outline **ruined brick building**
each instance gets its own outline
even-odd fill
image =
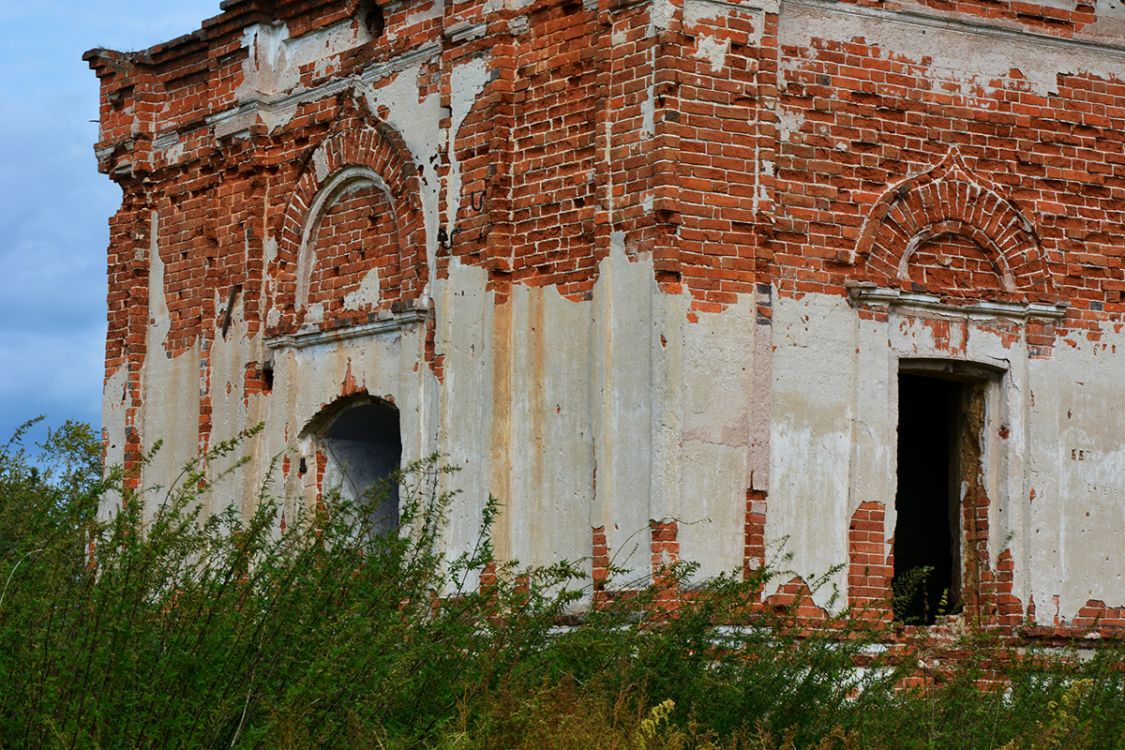
[[[108,462],[134,464],[160,438],[165,444],[140,481],[166,485],[197,451],[262,421],[267,428],[246,446],[253,461],[218,484],[211,503],[252,502],[268,476],[290,504],[311,502],[330,484],[355,493],[402,461],[438,450],[462,469],[445,549],[454,555],[473,543],[488,493],[505,503],[494,537],[499,554],[528,563],[581,558],[599,576],[610,558],[642,577],[663,559],[699,560],[702,575],[757,565],[782,549],[792,554],[790,590],[841,563],[834,581],[848,604],[881,602],[897,571],[928,564],[953,599],[1004,622],[1068,628],[1125,626],[1125,342],[1125,9],[1115,0],[445,0],[230,0],[196,32],[136,54],[97,49],[86,54],[101,83],[99,167],[124,190],[112,227],[104,422]]]

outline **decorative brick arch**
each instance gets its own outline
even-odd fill
[[[421,203],[419,173],[402,136],[388,124],[374,118],[357,116],[345,119],[311,154],[296,184],[278,229],[278,252],[270,268],[273,284],[271,335],[291,331],[301,323],[311,264],[309,243],[324,212],[331,207],[336,196],[359,182],[383,192],[392,208],[397,244],[400,283],[388,298],[394,303],[407,306],[419,297],[426,281],[426,238]]]
[[[964,237],[976,244],[988,258],[1001,281],[1004,296],[1012,298],[1048,298],[1052,292],[1052,285],[1044,254],[1032,223],[1017,207],[969,169],[955,148],[935,167],[892,186],[878,200],[868,215],[852,260],[864,265],[870,280],[899,284],[909,279],[908,268],[913,252],[929,241],[952,235]]]

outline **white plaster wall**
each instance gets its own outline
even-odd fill
[[[1025,456],[1027,441],[1028,354],[1021,327],[1013,328],[1019,334],[1013,338],[1001,334],[998,328],[1015,326],[1012,321],[991,320],[987,317],[904,310],[892,315],[888,328],[892,354],[895,360],[921,357],[964,362],[997,368],[1000,373],[987,384],[985,423],[982,436],[982,460],[985,486],[989,499],[988,566],[995,570],[998,559],[1005,550],[1012,552],[1016,573],[1016,594],[1026,605],[1028,592],[1026,506],[1023,501],[1029,490]],[[893,506],[894,487],[892,485],[886,520],[888,533],[892,532],[896,518]],[[934,322],[949,322],[948,337],[935,335]],[[891,414],[897,424],[897,404]]]
[[[174,490],[185,466],[197,458],[200,408],[200,345],[198,340],[186,351],[174,358],[165,350],[165,340],[171,328],[170,317],[165,295],[164,263],[160,253],[160,224],[158,211],[151,214],[150,232],[148,298],[149,324],[146,334],[146,357],[142,377],[144,401],[149,407],[142,410],[140,421],[142,448],[147,456],[160,440],[161,446],[141,472],[142,487],[145,491],[146,515],[154,512]]]
[[[255,467],[220,479],[212,498],[240,498],[250,507],[260,484],[289,494],[290,512],[314,493],[315,457],[300,431],[348,385],[396,401],[402,418],[404,461],[439,449],[465,470],[455,480],[464,490],[454,505],[447,543],[450,554],[468,551],[479,529],[480,509],[490,491],[507,505],[498,533],[501,552],[530,564],[589,556],[592,525],[606,525],[615,564],[629,568],[628,578],[641,581],[649,575],[648,526],[650,519],[680,518],[684,548],[715,572],[739,566],[748,425],[744,387],[750,362],[739,342],[748,303],[736,318],[708,314],[698,323],[686,324],[687,299],[662,295],[654,283],[651,261],[630,262],[619,237],[590,302],[565,301],[555,290],[517,286],[499,306],[483,272],[453,262],[448,279],[428,287],[437,297],[438,352],[445,356],[445,383],[440,385],[425,363],[423,326],[341,342],[266,351],[265,342],[247,336],[239,298],[226,337],[214,331],[203,371],[200,345],[173,361],[159,357],[169,326],[160,258],[154,253],[148,359],[144,369],[146,447],[159,429],[171,440],[148,474],[171,477],[198,449],[199,393],[209,386],[213,407],[212,446],[263,419],[267,432],[210,469],[215,479],[239,456],[250,453]],[[450,113],[443,111],[437,92],[421,97],[422,62],[387,69],[382,78],[362,78],[356,90],[402,134],[421,173],[421,196],[431,274],[436,266],[440,151],[450,152],[447,228],[452,232],[460,197],[460,175],[452,140],[489,78],[484,56],[457,67]],[[303,92],[296,68],[313,62],[323,74],[331,57],[366,41],[357,25],[341,24],[294,40],[283,25],[251,27],[243,41],[251,50],[239,96],[274,128],[291,117]],[[274,392],[248,399],[244,392],[245,364],[274,357]],[[707,404],[706,390],[716,382],[729,391],[718,406]],[[289,476],[269,475],[274,459],[291,458]],[[679,427],[685,413],[695,432],[682,442]],[[295,476],[302,455],[310,467],[305,478]],[[266,233],[266,255],[275,253],[276,242]],[[682,404],[685,393],[693,400],[688,412]],[[236,117],[222,132],[242,126]],[[448,113],[450,132],[439,127]],[[722,361],[709,360],[713,347]]]
[[[1125,337],[1116,326],[1104,326],[1099,341],[1090,341],[1083,332],[1073,333],[1055,346],[1053,358],[1033,361],[1030,366],[1029,492],[1024,499],[1028,510],[1030,555],[1028,575],[1039,622],[1050,625],[1056,615],[1070,620],[1088,599],[1103,600],[1109,607],[1125,605],[1125,549],[1120,542],[1125,523],[1125,385]],[[1035,489],[1035,500],[1030,500],[1030,488]]]
[[[649,258],[628,259],[620,248],[604,260],[591,301],[570,302],[550,288],[516,287],[502,304],[487,288],[487,273],[454,261],[436,296],[439,351],[445,358],[441,384],[424,363],[424,327],[414,323],[399,332],[276,352],[274,392],[248,408],[242,390],[244,367],[261,343],[242,336],[218,337],[209,353],[215,423],[212,445],[263,417],[270,426],[254,449],[256,471],[219,483],[215,497],[257,488],[272,457],[289,451],[294,469],[302,453],[316,466],[299,431],[351,382],[375,396],[392,397],[401,410],[405,460],[439,449],[463,471],[450,482],[459,489],[445,543],[450,556],[471,550],[489,491],[506,505],[497,533],[501,552],[529,565],[589,557],[591,527],[605,524],[614,560],[638,582],[648,577],[648,520],[678,519],[682,557],[700,562],[706,575],[734,569],[741,563],[745,494],[749,480],[757,345],[751,300],[690,321],[687,298],[658,291]],[[991,320],[896,309],[886,322],[862,320],[845,299],[824,294],[774,302],[767,537],[772,551],[791,553],[790,568],[809,582],[847,559],[847,525],[858,503],[874,500],[887,505],[887,537],[894,531],[896,373],[900,358],[941,357],[993,365],[1004,370],[989,401],[984,469],[992,503],[990,563],[1010,549],[1016,562],[1016,593],[1026,604],[1034,595],[1040,622],[1050,622],[1056,612],[1070,618],[1090,598],[1125,605],[1125,555],[1115,541],[1125,522],[1125,450],[1120,449],[1123,366],[1115,355],[1125,336],[1107,327],[1098,343],[1074,334],[1047,360],[1028,360],[1025,343],[991,330]],[[174,438],[145,472],[146,484],[166,483],[195,452],[200,357],[194,348],[177,358],[151,357],[142,376],[149,405],[142,418],[146,449],[161,432]],[[150,348],[160,354],[168,326],[159,254],[152,257]],[[932,319],[950,319],[948,336],[935,336]],[[235,307],[230,331],[243,331],[240,305]],[[106,393],[122,388],[124,375],[114,374]],[[107,401],[107,414],[117,415],[119,398]],[[816,599],[826,604],[832,590],[822,589]],[[311,474],[300,485],[309,501]]]
[[[249,50],[249,55],[243,66],[243,82],[236,93],[240,101],[265,98],[292,91],[300,85],[301,67],[312,65],[317,78],[327,73],[330,60],[341,53],[366,43],[371,39],[364,25],[349,19],[292,39],[285,23],[257,24],[247,27],[243,33],[242,46]]]
[[[593,301],[593,325],[588,379],[593,393],[592,427],[595,435],[596,484],[590,526],[604,526],[613,564],[625,570],[621,578],[643,582],[649,578],[650,522],[655,516],[650,504],[653,376],[651,354],[653,274],[650,262],[632,263],[626,258],[624,235],[615,232],[611,240],[610,254],[602,261]]]
[[[672,515],[679,519],[680,552],[684,560],[700,562],[700,575],[709,577],[741,568],[745,541],[746,491],[750,486],[751,415],[759,405],[752,403],[754,355],[755,317],[753,300],[745,295],[723,313],[699,313],[696,324],[680,318],[683,355],[681,372],[682,388],[680,451],[671,459],[680,462],[678,502]],[[653,477],[659,482],[659,467],[654,466]],[[677,299],[671,296],[664,304],[673,304]]]
[[[459,312],[440,316],[436,334],[438,351],[445,355],[444,381],[441,386],[444,395],[439,402],[440,422],[437,443],[449,464],[460,470],[448,480],[448,488],[459,491],[451,507],[445,551],[450,559],[474,553],[482,530],[484,500],[497,489],[490,484],[490,459],[488,436],[492,434],[495,411],[491,356],[495,294],[486,291],[487,271],[478,267],[465,266],[451,258],[448,277],[437,285],[435,295],[436,309]],[[463,425],[474,425],[472,430],[463,429]]]
[[[854,510],[867,501],[882,503],[886,511],[888,554],[895,521],[894,499],[897,490],[896,473],[897,449],[897,384],[898,366],[897,359],[888,343],[888,323],[872,320],[862,320],[856,315],[856,371],[852,384],[852,396],[855,401],[855,416],[853,426],[853,443],[850,467],[852,475],[850,508]]]
[[[850,498],[852,438],[852,424],[855,408],[853,380],[856,376],[856,315],[844,298],[825,295],[807,295],[801,298],[775,298],[773,322],[773,400],[770,438],[771,460],[766,532],[767,562],[779,555],[792,555],[788,563],[775,559],[775,565],[789,568],[809,583],[847,560],[847,530],[856,503]],[[831,585],[814,591],[814,600],[823,607],[834,596]],[[840,596],[845,594],[846,571],[842,570],[832,579]]]
[[[209,368],[208,376],[211,399],[211,430],[209,447],[214,448],[222,441],[235,440],[238,446],[230,453],[211,462],[207,469],[212,486],[209,496],[210,512],[219,513],[232,504],[245,514],[253,510],[261,494],[262,482],[255,467],[260,464],[269,465],[269,457],[261,453],[264,438],[239,438],[241,432],[255,426],[259,422],[262,396],[258,394],[248,395],[245,391],[246,369],[249,362],[259,361],[263,348],[260,335],[248,336],[243,311],[243,296],[240,292],[235,299],[226,337],[222,335],[220,319],[208,352]],[[225,315],[226,299],[215,307]],[[237,466],[245,456],[253,460],[248,464]]]
[[[447,210],[444,222],[452,233],[455,229],[462,196],[461,167],[454,147],[460,128],[471,111],[476,99],[483,91],[489,80],[490,72],[487,58],[477,57],[455,67],[450,74],[450,126],[448,136],[448,150],[449,169],[446,182]]]
[[[563,559],[574,561],[590,556],[590,505],[594,439],[590,427],[590,390],[588,374],[591,319],[589,305],[578,306],[563,299],[554,287],[512,287],[510,302],[513,325],[509,352],[497,347],[493,354],[510,362],[510,493],[506,515],[512,556],[523,563],[546,564]]]
[[[103,427],[104,465],[107,470],[124,467],[126,440],[126,413],[130,398],[128,390],[128,366],[122,365],[110,374],[106,380],[103,391],[102,423]],[[110,513],[119,506],[122,498],[115,491],[102,500],[100,508],[100,516],[104,519],[108,519]]]
[[[1011,551],[1015,564],[1015,593],[1026,607],[1034,596],[1038,621],[1050,624],[1056,615],[1069,619],[1090,599],[1102,600],[1109,606],[1125,605],[1125,555],[1118,540],[1125,523],[1125,448],[1121,448],[1125,427],[1125,365],[1115,354],[1125,341],[1118,327],[1104,327],[1097,342],[1078,332],[1056,346],[1052,359],[1030,361],[1022,335],[1004,336],[996,319],[925,311],[893,310],[886,322],[861,321],[843,298],[809,295],[774,303],[774,404],[771,434],[771,474],[766,537],[775,546],[785,540],[793,571],[809,579],[846,560],[847,521],[861,501],[884,502],[889,553],[894,524],[898,362],[905,358],[935,358],[989,365],[1002,370],[990,386],[983,438],[985,480],[990,500],[989,565],[994,569],[1002,552]],[[936,336],[929,319],[950,321],[948,336]]]
[[[423,360],[425,335],[423,325],[414,323],[401,330],[346,341],[316,344],[303,348],[284,348],[275,352],[274,387],[263,415],[268,426],[263,456],[290,455],[291,465],[286,485],[290,513],[294,513],[298,502],[310,503],[315,497],[315,442],[301,435],[312,419],[343,395],[346,382],[371,395],[393,401],[399,409],[402,434],[402,457],[404,463],[426,456],[435,449],[436,415],[434,411],[436,380],[426,366],[414,367]],[[307,460],[308,472],[304,478],[297,478],[297,468],[301,457]],[[258,480],[264,482],[263,466],[260,462]]]
[[[440,221],[438,207],[440,180],[437,173],[441,152],[446,144],[446,135],[438,125],[446,113],[442,110],[440,94],[435,91],[427,96],[420,96],[424,63],[420,62],[365,88],[364,94],[372,111],[384,113],[388,123],[400,133],[409,149],[419,170],[422,213],[427,238],[426,255],[432,283],[437,250],[437,234]]]

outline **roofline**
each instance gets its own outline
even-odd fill
[[[123,63],[141,67],[158,67],[206,50],[240,36],[244,28],[253,24],[272,23],[279,20],[279,12],[283,6],[297,6],[298,11],[308,11],[327,5],[340,4],[346,7],[357,5],[360,0],[241,0],[222,0],[219,13],[203,21],[199,29],[139,51],[121,51],[98,47],[87,50],[81,57],[100,76],[113,72],[109,68],[117,68]]]

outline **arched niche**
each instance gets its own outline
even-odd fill
[[[1017,284],[1005,257],[985,233],[959,221],[950,220],[927,226],[918,231],[908,244],[898,263],[897,279],[910,282],[929,291],[960,297],[986,296],[991,297],[1017,292]]]
[[[1045,300],[1051,297],[1053,289],[1045,257],[1032,223],[1016,205],[971,171],[957,151],[952,149],[942,162],[932,168],[890,187],[876,202],[868,214],[851,261],[862,268],[868,280],[881,285],[907,287],[968,298],[1009,300]]]
[[[277,253],[268,270],[270,291],[267,335],[276,336],[311,329],[328,329],[368,321],[393,308],[410,308],[422,293],[426,278],[425,230],[422,215],[418,170],[401,135],[385,123],[362,118],[348,118],[308,156],[280,222]]]
[[[389,401],[365,395],[357,395],[340,400],[321,411],[302,433],[302,437],[310,439],[324,461],[321,494],[338,493],[340,498],[364,507],[370,515],[372,532],[376,534],[396,532],[399,526],[399,497],[396,475],[401,463],[402,449],[401,428],[399,410]]]
[[[343,307],[378,306],[383,288],[396,288],[399,283],[400,232],[392,192],[380,174],[367,167],[349,165],[330,177],[315,197],[306,221],[297,260],[295,309],[299,316],[314,304],[332,313],[334,303],[341,303]]]

